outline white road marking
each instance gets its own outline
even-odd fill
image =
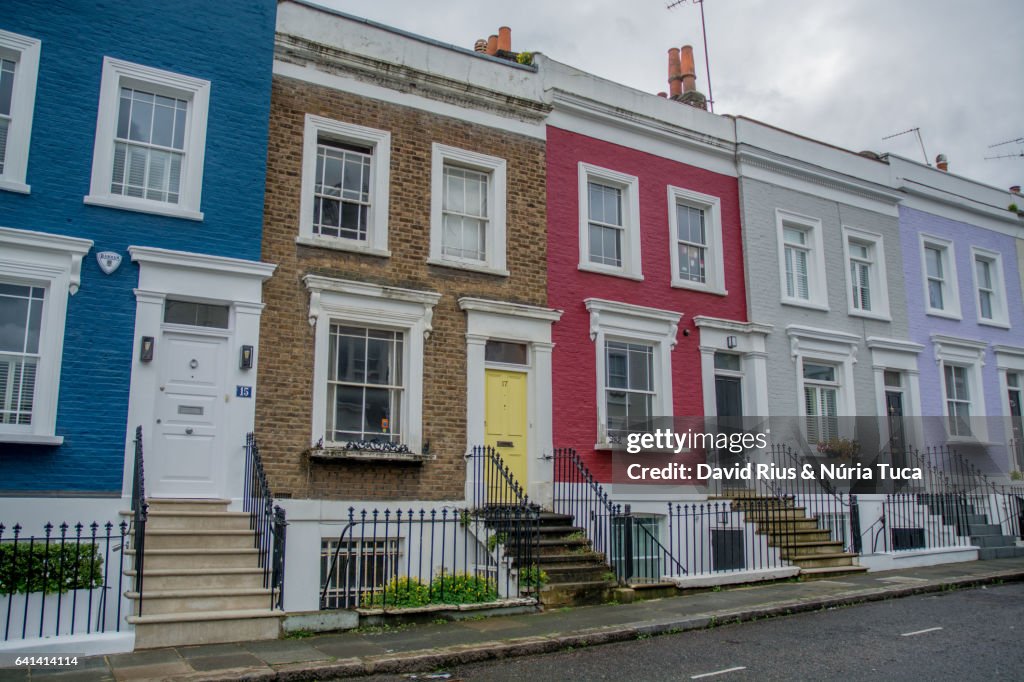
[[[697,679],[720,675],[723,674],[742,670],[746,669],[745,665],[731,668],[702,674],[692,675],[690,679]]]
[[[938,631],[943,629],[941,626],[932,628],[900,634],[904,637],[917,635],[931,632]]]

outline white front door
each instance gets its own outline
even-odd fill
[[[155,497],[210,498],[221,496],[224,465],[222,422],[221,417],[224,400],[223,380],[227,342],[225,337],[165,332],[157,346],[155,353],[159,376],[152,444],[152,454],[146,453],[147,494]]]

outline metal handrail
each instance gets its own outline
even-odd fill
[[[148,519],[148,502],[146,501],[145,486],[142,425],[136,428],[134,444],[134,465],[131,510],[133,514],[133,531],[132,542],[134,550],[135,590],[138,595],[138,615],[142,615],[143,603],[144,571],[145,539],[145,532]]]

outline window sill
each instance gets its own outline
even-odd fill
[[[301,235],[296,238],[296,244],[304,246],[356,253],[385,258],[389,258],[391,254],[390,250],[373,247],[351,240],[345,240],[340,238],[326,237],[311,235]]]
[[[955,320],[959,321],[963,317],[958,313],[952,313],[941,310],[934,309],[928,308],[926,311],[926,315],[931,316]]]
[[[0,190],[1,190],[24,194],[30,194],[30,186],[24,183],[19,182],[7,179],[0,178]]]
[[[830,311],[829,306],[824,304],[796,299],[783,298],[781,300],[781,304],[790,306],[816,310],[826,312]]]
[[[459,261],[449,260],[441,258],[432,257],[427,260],[428,265],[476,272],[504,277],[508,277],[510,274],[508,270],[501,268],[497,268],[482,264],[465,263]]]
[[[996,320],[990,320],[978,319],[977,324],[1001,329],[1010,329],[1011,325],[1005,322]]]
[[[64,440],[64,436],[55,436],[28,434],[6,433],[0,433],[0,443],[35,445],[48,446],[59,446],[63,444]]]
[[[322,462],[347,461],[390,462],[421,463],[434,458],[433,456],[419,453],[398,453],[369,450],[362,450],[348,449],[344,447],[326,447],[318,449],[309,449],[309,456],[311,460]]]
[[[703,285],[694,283],[690,283],[678,280],[673,280],[671,284],[672,288],[689,290],[720,296],[728,296],[728,291],[722,287]]]
[[[153,214],[195,221],[203,221],[205,215],[201,212],[183,208],[170,204],[163,204],[145,200],[111,196],[89,195],[83,199],[85,204],[95,206]]]
[[[640,274],[631,273],[624,270],[584,263],[580,263],[577,270],[628,279],[639,281],[643,281],[644,277]]]
[[[876,313],[850,308],[848,311],[849,316],[887,322],[891,322],[892,320],[890,314]]]

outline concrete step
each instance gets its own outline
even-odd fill
[[[188,645],[276,639],[280,636],[280,623],[285,613],[265,609],[201,612],[182,614],[177,613],[136,616],[128,616],[127,621],[135,626],[135,646],[136,650]]]
[[[766,532],[774,534],[784,533],[788,533],[792,531],[815,531],[820,530],[818,527],[818,519],[813,517],[800,519],[759,520],[755,522],[759,532]]]
[[[551,512],[541,512],[539,518],[539,522],[541,526],[552,525],[572,525],[574,520],[574,516],[570,514],[563,514]]]
[[[970,524],[969,527],[971,536],[983,536],[1002,535],[1002,527],[998,524],[986,524]]]
[[[258,551],[254,548],[180,549],[152,549],[146,546],[144,570],[179,569],[183,566],[191,568],[251,568],[258,565]],[[124,554],[134,557],[135,549],[127,549]]]
[[[831,532],[827,529],[806,529],[788,530],[781,532],[769,525],[767,527],[761,524],[757,524],[757,534],[767,535],[769,544],[773,546],[787,546],[807,542],[825,542],[831,540]]]
[[[262,588],[220,588],[161,590],[154,590],[147,579],[145,586],[142,605],[144,615],[179,614],[202,612],[257,610],[263,608],[270,609],[271,599],[271,590]],[[126,592],[125,597],[137,601],[140,595],[136,592]]]
[[[801,569],[800,576],[802,580],[811,580],[830,579],[867,572],[868,568],[861,566],[843,566],[839,567],[829,567]]]
[[[1015,544],[1014,538],[1008,536],[998,535],[970,535],[970,543],[980,548],[988,548],[1012,546]]]
[[[549,579],[548,584],[558,584],[603,581],[614,580],[614,574],[609,566],[600,564],[562,564],[546,565],[542,563],[537,565],[547,573]]]
[[[830,554],[841,553],[843,550],[843,543],[839,541],[830,541],[826,542],[800,542],[791,544],[780,548],[780,554],[783,559],[818,554]]]
[[[1000,547],[985,547],[979,549],[979,560],[985,560],[1024,557],[1024,547],[1020,546],[1004,546]]]
[[[253,548],[255,541],[253,532],[247,529],[236,530],[152,529],[146,528],[146,551],[161,549],[226,549],[233,548],[242,549]]]
[[[163,590],[217,588],[262,588],[264,572],[262,568],[245,568],[205,568],[147,569],[144,574],[144,585],[147,597],[149,590]],[[132,569],[124,571],[126,576],[134,579],[136,572]]]
[[[168,511],[172,510],[183,511],[222,511],[226,512],[231,500],[224,499],[174,499],[148,498],[147,501],[150,511]]]
[[[577,606],[599,604],[604,602],[609,591],[617,585],[614,581],[586,581],[573,583],[549,584],[544,586],[539,593],[540,602],[546,607]]]
[[[753,522],[780,520],[780,521],[792,519],[797,520],[813,517],[806,517],[806,509],[803,507],[790,507],[771,510],[748,510],[744,511],[744,516],[745,520]]]
[[[147,530],[169,530],[180,529],[203,530],[245,530],[252,533],[250,526],[250,518],[248,514],[237,512],[204,511],[152,510],[148,513]]]
[[[543,549],[535,554],[530,560],[542,565],[555,565],[561,563],[593,563],[606,565],[606,559],[604,554],[591,551],[573,552],[565,552],[553,553]]]
[[[833,553],[827,554],[823,553],[792,557],[788,560],[793,564],[798,566],[802,569],[807,568],[840,567],[854,565],[858,555],[850,553]]]

